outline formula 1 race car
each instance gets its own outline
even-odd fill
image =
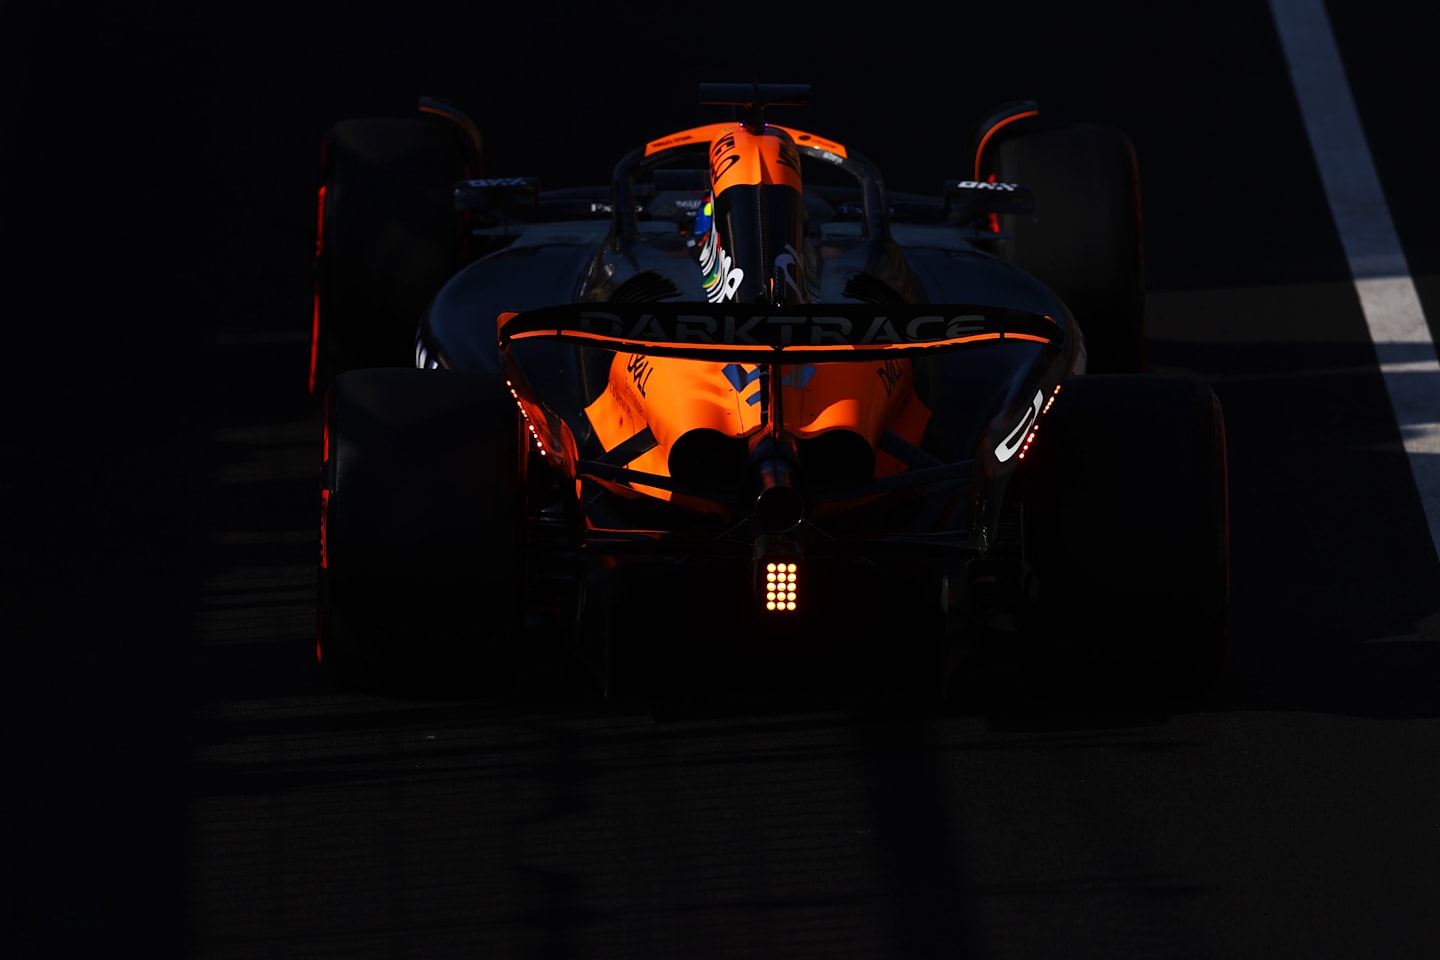
[[[808,103],[808,84],[702,84],[701,101],[722,117],[652,139],[618,160],[610,184],[561,188],[486,172],[479,128],[454,104],[423,98],[416,116],[342,121],[324,139],[310,389],[325,398],[319,569],[319,655],[323,670],[347,689],[498,692],[535,643],[567,646],[607,692],[775,676],[919,675],[943,683],[977,651],[1003,644],[1136,683],[1204,681],[1220,667],[1228,628],[1228,522],[1224,424],[1217,397],[1203,381],[1144,372],[1144,287],[1138,169],[1130,140],[1110,125],[1048,120],[1031,101],[1007,104],[977,125],[970,156],[934,196],[888,192],[878,169],[847,144],[771,121],[776,109]]]

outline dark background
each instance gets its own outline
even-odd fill
[[[161,3],[16,11],[6,38],[7,416],[3,449],[5,630],[11,657],[11,847],[21,890],[9,903],[21,956],[75,956],[130,947],[151,956],[1271,956],[1433,956],[1440,939],[1429,908],[1440,885],[1440,572],[1265,4],[1235,0],[1184,10],[1130,2],[1083,5],[1034,2],[934,12],[902,3],[840,17],[797,6],[558,6],[267,4],[199,11]],[[886,170],[892,188],[930,190],[962,171],[971,126],[1000,101],[1034,96],[1051,115],[1118,123],[1133,136],[1144,177],[1153,368],[1193,371],[1215,383],[1230,424],[1235,551],[1235,646],[1225,687],[1191,714],[1083,728],[1016,730],[973,716],[887,722],[831,712],[672,725],[613,714],[565,690],[513,711],[371,702],[320,694],[308,667],[316,422],[304,385],[318,139],[346,116],[406,114],[423,93],[464,103],[487,131],[492,173],[594,183],[634,144],[694,122],[699,81],[811,81],[816,101],[792,122],[855,146]],[[1398,4],[1329,4],[1374,158],[1433,330],[1440,315],[1440,193],[1432,184],[1435,13]]]

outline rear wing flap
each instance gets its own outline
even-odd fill
[[[749,362],[812,363],[877,360],[904,353],[956,349],[1010,340],[1062,346],[1069,335],[1067,327],[1052,317],[1006,307],[980,304],[810,304],[781,306],[666,302],[636,303],[597,302],[557,305],[498,316],[498,333],[502,351],[515,343],[538,339],[558,340],[625,352],[704,360],[743,359]]]

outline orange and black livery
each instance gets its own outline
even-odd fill
[[[1047,117],[1029,100],[1002,105],[980,122],[952,178],[927,188],[891,185],[856,144],[863,128],[827,137],[788,122],[813,96],[805,83],[702,83],[700,117],[644,141],[617,159],[608,183],[555,186],[520,171],[468,171],[479,155],[479,129],[454,107],[422,102],[421,116],[382,128],[412,179],[331,176],[318,240],[329,276],[364,278],[367,298],[335,296],[325,314],[326,342],[389,346],[391,363],[335,371],[328,381],[320,545],[320,651],[329,668],[350,679],[459,656],[489,665],[448,677],[500,675],[506,652],[536,636],[561,637],[611,692],[637,664],[823,662],[842,649],[855,664],[889,658],[951,668],[988,644],[1108,637],[1098,656],[1155,664],[1176,675],[1202,675],[1223,645],[1228,597],[1228,522],[1223,414],[1207,385],[1143,369],[1143,258],[1135,151],[1119,129]],[[376,274],[400,236],[456,265],[444,273]],[[334,203],[343,194],[374,222],[336,217]]]

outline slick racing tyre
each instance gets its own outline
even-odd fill
[[[338,376],[327,398],[321,492],[318,652],[322,674],[340,689],[392,694],[488,695],[502,692],[523,623],[524,556],[520,429],[516,405],[500,383],[451,370],[394,369],[355,370]]]
[[[1119,129],[1099,124],[1049,123],[1029,118],[1011,125],[1009,134],[991,149],[989,164],[997,180],[1028,186],[1033,196],[1032,214],[1001,214],[996,253],[1040,279],[1068,305],[1086,339],[1089,373],[1136,373],[1144,371],[1144,288],[1142,232],[1138,169],[1132,144]]]
[[[1181,695],[1200,691],[1216,679],[1226,652],[1229,571],[1227,470],[1224,422],[1217,398],[1207,384],[1191,378],[1150,375],[1084,375],[1068,378],[1038,427],[1017,478],[1021,497],[1024,553],[1034,601],[1025,625],[1042,649],[1056,656],[1066,669],[1092,667],[1079,675],[1127,685],[1134,694]]]
[[[468,227],[463,214],[454,210],[453,189],[455,182],[478,174],[476,153],[459,125],[430,116],[407,118],[354,119],[337,123],[324,137],[315,268],[315,311],[312,354],[311,391],[320,396],[331,378],[349,369],[414,365],[416,328],[433,295],[465,263]]]

